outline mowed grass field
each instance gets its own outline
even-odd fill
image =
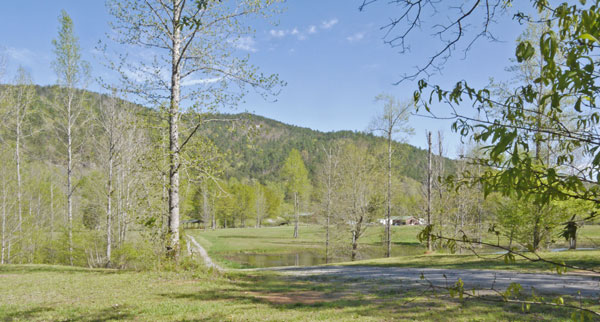
[[[557,321],[571,320],[574,311],[566,308],[553,308],[533,305],[528,312],[521,305],[486,301],[475,299],[462,300],[446,292],[391,286],[381,281],[343,281],[325,278],[297,279],[266,271],[231,270],[221,273],[201,269],[170,271],[145,271],[141,272],[42,265],[0,265],[0,321],[99,321],[122,320],[151,321],[372,321]],[[323,247],[321,240],[323,231],[318,226],[302,226],[299,239],[292,239],[293,227],[233,229],[210,231],[190,231],[211,253],[246,252],[271,252],[278,253]],[[550,269],[547,264],[517,260],[516,264],[507,265],[498,255],[482,258],[471,255],[428,254],[362,261],[342,264],[353,265],[416,267],[509,269],[524,271]],[[571,264],[593,266],[600,269],[600,250],[542,254],[547,258]],[[394,227],[394,247],[417,243],[416,235],[421,227]],[[381,236],[374,229],[362,242],[379,245]],[[600,311],[597,300],[583,300],[583,305]],[[578,305],[578,299],[564,298],[567,303]],[[594,227],[585,233],[592,236],[597,233]]]
[[[521,305],[502,303],[492,303],[479,300],[461,300],[444,292],[432,293],[426,290],[391,288],[383,284],[371,284],[347,282],[330,282],[326,280],[294,280],[266,272],[233,272],[222,274],[204,271],[186,272],[140,272],[91,269],[41,265],[1,265],[0,270],[0,321],[100,321],[123,320],[148,321],[388,321],[562,321],[570,319],[573,310],[533,306],[529,312],[523,311]],[[566,299],[567,303],[576,303],[574,299]],[[584,305],[598,305],[585,301]]]

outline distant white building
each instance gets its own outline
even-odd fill
[[[394,216],[390,218],[391,224],[392,226],[409,225],[422,225],[426,222],[423,219],[417,218],[413,216]],[[387,218],[383,218],[378,220],[378,222],[382,225],[386,225],[387,223]]]

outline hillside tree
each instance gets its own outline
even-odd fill
[[[292,148],[281,169],[281,177],[285,183],[288,196],[292,199],[294,207],[295,218],[294,225],[294,238],[298,238],[298,229],[300,217],[300,207],[301,201],[307,201],[308,196],[310,189],[310,182],[308,176],[308,172],[303,161],[302,156],[298,150]]]
[[[73,21],[64,9],[59,16],[59,24],[58,37],[52,41],[55,57],[52,66],[57,76],[56,109],[58,120],[54,123],[59,137],[65,148],[66,169],[66,189],[65,193],[67,202],[66,208],[69,258],[69,263],[73,266],[73,196],[75,189],[73,182],[74,169],[77,164],[74,152],[77,151],[83,141],[77,137],[79,129],[84,125],[84,94],[81,90],[86,87],[89,76],[89,64],[81,59],[81,50],[78,39],[74,33]]]
[[[387,206],[386,213],[386,226],[385,231],[386,253],[386,257],[391,257],[391,223],[392,201],[392,176],[393,142],[398,134],[412,134],[413,129],[409,124],[409,118],[413,109],[413,105],[409,101],[403,102],[388,94],[380,94],[374,99],[378,102],[383,103],[383,111],[373,119],[369,128],[371,131],[381,133],[387,139],[387,193],[386,202]]]

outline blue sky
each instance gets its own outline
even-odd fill
[[[250,53],[252,62],[266,73],[277,73],[288,84],[273,103],[251,95],[237,110],[252,112],[284,122],[323,131],[344,130],[365,130],[373,117],[381,107],[374,102],[374,96],[383,92],[409,99],[417,83],[405,82],[400,85],[392,85],[405,73],[410,71],[439,46],[439,42],[427,32],[418,33],[412,44],[412,53],[404,55],[384,44],[382,38],[384,33],[380,28],[389,18],[395,16],[399,10],[383,1],[369,7],[363,13],[358,10],[361,0],[288,0],[284,5],[285,11],[273,19],[275,24],[258,21],[254,24],[257,34],[239,49]],[[73,18],[85,59],[91,62],[95,76],[106,73],[93,53],[95,44],[109,31],[109,17],[102,0],[21,0],[3,2],[0,6],[0,50],[8,57],[8,80],[18,65],[22,65],[32,73],[35,84],[52,84],[56,81],[50,65],[53,58],[51,40],[56,37],[58,25],[57,18],[62,8]],[[459,52],[447,63],[442,75],[434,76],[430,81],[445,85],[464,79],[474,84],[485,85],[490,76],[504,80],[507,76],[504,70],[514,52],[514,40],[523,28],[507,16],[498,21],[498,36],[502,42],[492,43],[482,41],[469,52],[466,60]],[[416,117],[410,119],[416,133],[406,140],[413,145],[425,147],[425,130],[443,131],[446,139],[446,149],[454,157],[459,144],[458,136],[451,134],[449,122]],[[93,84],[89,87],[98,91],[98,86]],[[438,106],[439,111],[443,111],[445,106]]]

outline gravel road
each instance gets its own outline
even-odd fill
[[[577,295],[580,291],[582,296],[592,298],[600,298],[600,276],[594,276],[575,274],[571,273],[562,275],[541,273],[522,273],[510,271],[446,269],[389,267],[355,266],[319,266],[317,267],[288,267],[271,269],[292,277],[315,279],[342,280],[358,280],[376,282],[386,284],[396,284],[421,286],[428,283],[420,278],[421,274],[435,286],[452,286],[460,277],[464,283],[464,289],[469,290],[475,289],[482,290],[493,288],[502,292],[512,283],[520,283],[524,292],[530,293],[532,287],[537,294],[562,294]]]

